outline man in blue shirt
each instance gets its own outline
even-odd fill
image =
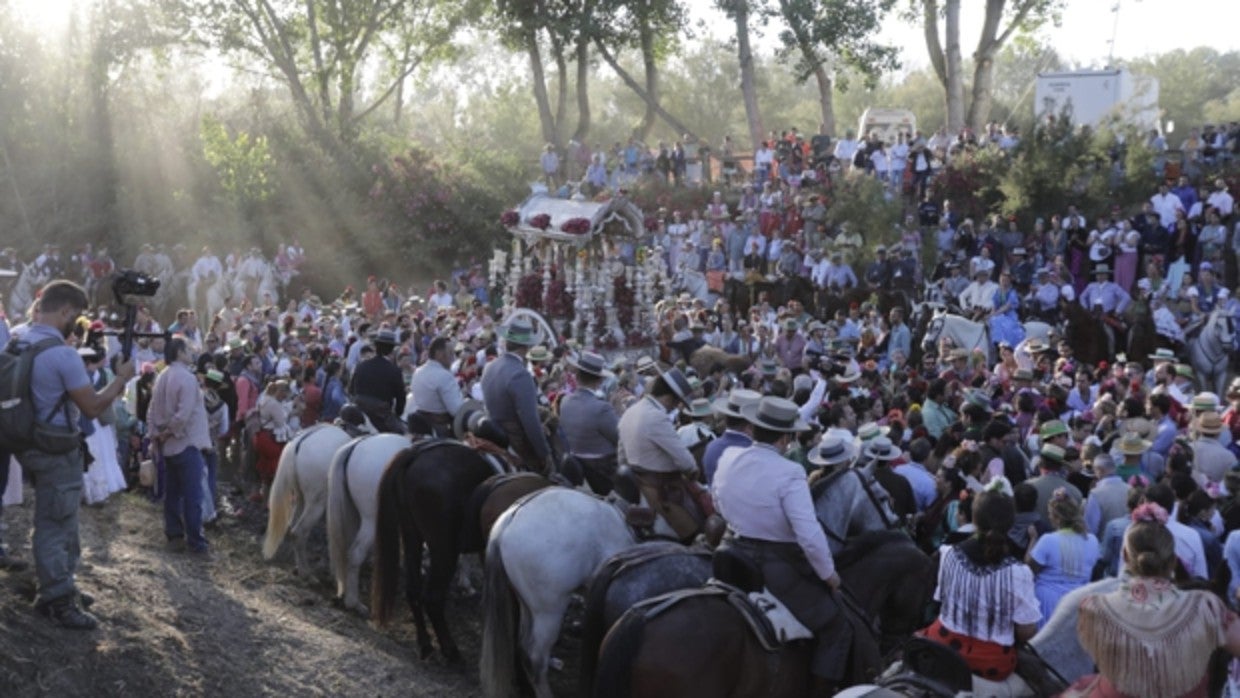
[[[911,443],[908,450],[909,462],[895,466],[892,471],[909,481],[918,513],[924,512],[933,503],[937,496],[935,477],[929,473],[923,464],[932,451],[930,443],[926,438],[918,438]]]
[[[1171,404],[1171,398],[1166,392],[1158,392],[1150,395],[1147,401],[1147,413],[1150,419],[1156,423],[1156,429],[1151,450],[1166,458],[1173,444],[1178,431],[1174,421],[1170,418]]]
[[[911,332],[904,321],[902,308],[896,307],[891,310],[889,316],[891,328],[888,335],[886,360],[892,362],[897,351],[901,352],[905,359],[911,356]]]
[[[703,454],[702,465],[706,484],[710,485],[725,451],[733,447],[744,449],[752,445],[751,428],[749,423],[741,413],[741,408],[747,405],[756,404],[761,400],[761,394],[756,391],[742,388],[735,388],[724,398],[716,399],[712,405],[712,410],[725,418],[725,431],[721,436],[708,444]]]

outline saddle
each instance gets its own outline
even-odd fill
[[[639,609],[647,620],[651,620],[664,612],[689,599],[713,597],[722,599],[737,611],[764,650],[772,653],[780,651],[783,645],[790,642],[813,639],[813,635],[776,597],[764,588],[748,592],[716,578],[708,581],[704,587],[678,590],[638,603],[634,608]]]
[[[722,520],[716,515],[708,491],[689,482],[679,473],[650,472],[621,465],[615,476],[616,491],[627,505],[623,507],[626,520],[642,539],[654,537],[652,530],[657,516],[662,516],[682,542],[691,540],[699,533],[706,533],[709,540],[717,543],[723,532]],[[648,506],[641,506],[643,495]]]

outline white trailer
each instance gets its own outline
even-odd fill
[[[1035,88],[1035,116],[1040,120],[1050,115],[1058,116],[1066,107],[1071,109],[1073,124],[1095,127],[1112,117],[1116,117],[1123,123],[1134,125],[1147,130],[1159,128],[1159,84],[1156,78],[1135,75],[1125,69],[1111,70],[1082,71],[1038,74]]]

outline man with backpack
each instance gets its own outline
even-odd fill
[[[82,608],[93,604],[93,598],[76,590],[74,575],[80,557],[78,519],[83,487],[83,443],[78,431],[79,413],[92,419],[104,412],[123,391],[126,383],[134,374],[132,360],[120,364],[112,381],[98,392],[91,384],[83,363],[74,348],[65,343],[88,304],[87,295],[80,285],[57,279],[43,287],[31,324],[14,330],[14,337],[5,353],[23,360],[32,355],[25,381],[28,388],[18,396],[33,416],[32,428],[14,434],[10,425],[22,421],[22,415],[5,414],[3,439],[10,444],[35,487],[33,554],[38,582],[37,610],[65,629],[89,630],[97,627],[98,620]],[[22,409],[10,406],[14,396],[5,395],[7,409]],[[5,360],[4,366],[11,367],[13,362]]]

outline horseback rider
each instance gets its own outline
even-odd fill
[[[737,552],[751,559],[761,570],[766,586],[815,636],[811,668],[814,680],[812,696],[832,696],[844,676],[853,637],[852,629],[835,594],[841,583],[824,530],[818,523],[804,468],[781,455],[795,434],[810,428],[799,416],[796,404],[783,398],[767,397],[741,408],[740,412],[752,426],[754,444],[720,465],[713,482],[715,501],[735,535],[729,544]]]
[[[404,428],[398,415],[403,413],[406,399],[402,372],[391,356],[399,342],[395,331],[384,329],[378,332],[371,341],[376,355],[358,363],[350,381],[349,392],[353,401],[367,416],[375,428],[384,433],[404,433]]]
[[[1130,295],[1110,279],[1112,271],[1108,264],[1100,264],[1094,269],[1095,281],[1087,286],[1079,297],[1080,304],[1086,309],[1099,314],[1103,322],[1117,330],[1123,330],[1123,324],[1119,317],[1131,302]]]
[[[998,286],[990,277],[991,269],[985,266],[975,269],[974,280],[959,296],[962,309],[967,313],[969,318],[975,321],[984,321],[994,308],[993,299]]]
[[[411,383],[411,395],[417,414],[430,424],[436,436],[445,437],[451,435],[453,419],[464,402],[463,394],[450,367],[454,359],[453,344],[450,337],[439,335],[432,340],[428,349],[428,360],[414,372]]]
[[[658,375],[642,399],[625,411],[618,424],[618,462],[629,468],[650,505],[660,514],[681,540],[691,540],[715,512],[708,492],[698,484],[700,477],[698,465],[693,456],[681,440],[668,414],[679,405],[690,405],[692,388],[680,369],[673,368]]]
[[[515,318],[499,329],[498,334],[505,342],[506,351],[487,365],[483,372],[481,382],[484,402],[490,419],[503,428],[509,439],[512,450],[521,458],[526,469],[550,475],[555,469],[550,449],[539,417],[538,390],[532,375],[526,366],[526,355],[537,339],[533,325],[527,319]]]
[[[618,415],[601,388],[603,381],[612,375],[605,368],[603,356],[592,352],[585,352],[575,361],[568,359],[568,363],[575,371],[578,388],[562,400],[559,407],[560,425],[568,451],[581,467],[581,472],[574,472],[566,458],[566,476],[577,486],[584,480],[597,494],[606,495],[613,489],[612,481],[617,465]]]

